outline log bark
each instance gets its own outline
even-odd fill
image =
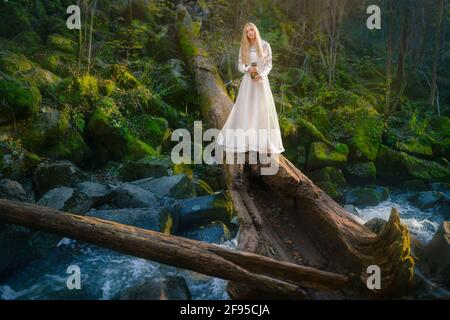
[[[220,246],[126,225],[91,217],[79,216],[40,206],[0,199],[0,221],[7,223],[16,224],[52,233],[98,245],[127,254],[194,271],[212,276],[243,283],[267,292],[294,297],[304,297],[304,288],[333,289],[343,286],[348,280],[346,276],[285,262],[281,262],[262,256],[247,252],[225,248]]]
[[[327,257],[328,266],[349,272],[356,272],[362,281],[358,284],[365,287],[367,266],[377,265],[381,268],[382,288],[376,293],[386,296],[400,295],[408,289],[412,283],[414,261],[410,254],[410,242],[408,228],[400,222],[398,212],[393,208],[389,221],[382,232],[378,236],[353,219],[349,213],[313,183],[284,156],[280,154],[278,172],[274,175],[260,176],[268,189],[276,193],[297,213],[297,219],[306,226],[315,242],[319,245],[322,256]],[[202,116],[213,128],[222,128],[233,105],[217,70],[210,62],[199,32],[185,7],[180,4],[177,8],[176,26],[181,49],[187,64],[190,68],[200,94],[202,103]],[[224,164],[224,170],[229,182],[229,188],[240,222],[239,249],[255,252],[258,250],[258,243],[261,239],[260,235],[264,233],[264,224],[262,219],[252,220],[252,212],[254,208],[245,194],[245,190],[237,188],[232,184],[240,170],[236,165]],[[240,284],[230,282],[229,291],[234,298],[249,297],[249,287],[239,290]],[[253,165],[251,170],[257,172],[261,166]]]

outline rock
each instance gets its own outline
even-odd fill
[[[36,85],[41,91],[49,89],[52,85],[56,85],[61,82],[61,79],[50,71],[39,67],[35,67],[23,74],[23,79],[27,81]]]
[[[141,283],[125,290],[120,297],[120,300],[191,300],[191,294],[184,278],[177,276],[171,276],[171,277],[148,279]]]
[[[37,193],[40,195],[44,194],[51,189],[58,186],[71,186],[81,174],[81,170],[75,165],[68,161],[55,161],[53,162],[45,162],[40,164],[36,169],[34,173],[33,179],[36,189]]]
[[[360,185],[371,184],[375,183],[376,177],[376,168],[374,162],[353,162],[355,163],[350,163],[346,165],[343,171],[348,182],[355,185]]]
[[[137,160],[149,156],[156,155],[156,151],[150,146],[139,139],[124,129],[128,127],[126,119],[119,113],[113,113],[108,109],[114,109],[114,106],[109,106],[107,110],[105,106],[100,106],[95,109],[90,118],[86,130],[87,137],[92,143],[95,150],[105,150],[110,158],[121,160]],[[104,101],[104,105],[113,103],[113,101]]]
[[[0,71],[4,71],[3,72],[13,76],[19,75],[26,72],[30,70],[35,66],[33,64],[25,55],[11,51],[1,50],[0,53]]]
[[[161,156],[148,156],[139,160],[135,161],[128,161],[124,163],[120,170],[119,174],[121,178],[125,181],[132,181],[150,177],[156,178],[165,176],[169,175],[170,171],[173,166],[173,164],[169,156]]]
[[[385,181],[398,184],[406,180],[417,179],[423,180],[425,182],[447,182],[450,178],[450,170],[447,168],[436,162],[417,158],[409,155],[404,152],[397,152],[381,144],[377,158],[375,162],[378,177]]]
[[[39,91],[36,87],[30,85],[22,82],[3,79],[0,79],[0,96],[6,105],[7,107],[0,108],[0,123],[7,124],[12,123],[16,120],[20,120],[28,118],[37,113],[41,105],[42,97]]]
[[[406,191],[416,191],[414,192],[421,191],[425,191],[429,189],[427,187],[423,180],[417,179],[411,179],[413,180],[408,180],[403,183],[403,186]]]
[[[313,142],[310,147],[308,155],[307,166],[310,170],[316,169],[329,166],[341,168],[344,167],[347,161],[347,155],[339,152],[336,149],[329,146],[322,142]]]
[[[10,146],[0,141],[0,171],[3,176],[8,178],[15,179],[25,176],[41,162],[41,159],[36,155],[32,153],[28,152],[24,149]]]
[[[184,174],[180,174],[171,176],[158,178],[147,178],[132,182],[132,183],[161,197],[170,197],[176,199],[183,199],[195,197],[195,187],[191,179]]]
[[[180,235],[184,237],[200,241],[211,243],[215,243],[219,244],[231,239],[231,234],[227,226],[223,222],[219,221],[215,221],[204,226],[201,226],[197,228],[191,229],[181,233]]]
[[[450,183],[445,183],[446,182],[442,183],[430,183],[429,186],[431,190],[436,191],[442,192],[446,192],[450,191]]]
[[[402,141],[399,141],[397,145],[399,150],[418,157],[426,159],[431,159],[433,155],[432,145],[431,145],[430,141],[426,136],[422,135],[417,137],[412,137]]]
[[[234,213],[232,202],[227,198],[223,192],[218,192],[211,195],[182,200],[178,201],[179,223],[178,227],[181,231],[190,229],[191,228],[208,224],[215,221],[220,221],[229,226]]]
[[[108,200],[113,188],[107,185],[95,182],[89,181],[85,181],[75,185],[76,190],[85,194],[91,199],[93,207],[96,207],[104,203]]]
[[[123,224],[160,232],[169,233],[174,233],[177,231],[178,215],[176,212],[169,212],[168,210],[157,207],[152,207],[150,208],[140,208],[118,209],[100,210],[92,209],[88,211],[86,215]]]
[[[110,197],[115,205],[120,208],[149,208],[147,207],[155,208],[159,207],[159,203],[157,199],[153,193],[142,188],[136,185],[129,183],[124,183],[118,187],[112,192]]]
[[[89,148],[75,127],[69,121],[70,118],[67,111],[63,112],[47,107],[41,110],[34,118],[27,121],[19,127],[19,131],[24,147],[33,152],[41,156],[56,159],[63,159],[71,161],[75,163],[79,163],[85,160],[90,156],[91,152]]]
[[[23,188],[21,184],[19,182],[8,179],[1,179],[0,182],[0,198],[5,199],[22,202],[27,202],[28,198],[26,192]]]
[[[49,190],[37,203],[38,205],[47,207],[55,209],[66,212],[83,215],[91,208],[92,202],[87,195],[72,188],[66,187],[60,187]]]
[[[222,169],[220,165],[211,165],[203,164],[194,166],[193,173],[195,177],[196,177],[198,181],[203,181],[214,191],[222,190],[226,189],[226,183],[222,174]]]
[[[421,209],[422,210],[428,209],[433,207],[443,198],[443,194],[439,192],[433,191],[425,191],[423,192],[419,192],[408,198],[408,201],[412,203],[415,206]]]
[[[358,206],[374,206],[385,200],[389,199],[389,193],[387,188],[380,186],[368,186],[364,187],[361,187],[353,189],[347,192],[345,196],[346,204],[352,204]]]
[[[312,171],[308,174],[308,177],[314,182],[331,182],[337,186],[341,187],[345,185],[346,181],[340,169],[333,167],[326,167]]]
[[[450,221],[444,221],[440,226],[438,230],[435,234],[433,238],[428,245],[424,249],[423,261],[428,265],[430,275],[433,274],[433,276],[437,276],[446,286],[450,287]]]
[[[366,222],[364,225],[370,229],[373,232],[377,234],[379,234],[384,227],[387,223],[387,221],[383,219],[376,217]]]
[[[44,68],[50,71],[58,76],[65,77],[69,77],[72,75],[71,70],[71,66],[73,66],[76,61],[74,55],[69,54],[57,51],[51,51],[45,50],[34,55],[35,60]]]

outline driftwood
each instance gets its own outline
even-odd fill
[[[287,208],[296,214],[292,217],[306,227],[308,235],[317,245],[316,249],[320,255],[326,258],[328,267],[359,275],[361,281],[358,285],[363,285],[367,277],[366,270],[369,265],[377,265],[381,268],[382,288],[376,292],[384,296],[401,295],[412,283],[414,261],[410,254],[410,244],[409,233],[406,226],[400,222],[398,212],[393,208],[389,222],[378,236],[353,219],[349,213],[313,183],[287,159],[282,154],[279,158],[279,169],[277,174],[258,177],[264,182],[266,187],[279,197]],[[185,7],[180,4],[177,8],[176,26],[181,49],[187,64],[190,68],[200,94],[202,109],[202,115],[210,127],[221,128],[226,120],[233,104],[227,93],[226,88],[216,69],[209,60],[205,47],[200,38],[199,31]],[[255,209],[260,199],[249,199],[244,188],[235,188],[235,181],[240,169],[237,165],[227,164],[224,168],[233,202],[240,218],[239,249],[263,253],[259,245],[268,227]],[[232,281],[229,285],[229,292],[234,298],[251,297],[250,289]],[[259,165],[252,165],[252,172],[258,173]],[[285,253],[290,250],[281,248]]]
[[[345,276],[287,262],[282,262],[248,252],[225,248],[220,246],[126,225],[91,217],[79,216],[40,206],[0,199],[0,221],[7,223],[16,224],[61,235],[66,237],[91,243],[127,254],[194,271],[208,275],[247,284],[264,291],[273,292],[281,296],[301,297],[305,295],[303,288],[326,289],[335,289],[343,286],[349,279]]]

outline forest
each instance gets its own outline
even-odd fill
[[[450,27],[450,8],[447,0],[54,0],[0,0],[0,300],[69,299],[107,300],[126,299],[216,299],[292,297],[302,299],[450,299]],[[203,121],[204,126],[220,129],[239,92],[242,76],[237,66],[244,23],[253,22],[272,49],[273,67],[268,77],[276,106],[284,147],[280,170],[275,176],[259,177],[256,166],[248,164],[238,183],[234,166],[172,162],[171,152],[176,143],[171,134],[180,127],[194,133],[194,121]],[[369,265],[381,267],[383,289],[373,293],[366,285]],[[82,290],[67,290],[68,267],[75,265],[81,270]],[[379,7],[380,28],[368,28],[369,6]],[[81,28],[68,28],[77,11],[69,6],[79,8]],[[127,237],[142,231],[142,238]]]

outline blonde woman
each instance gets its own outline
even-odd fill
[[[236,101],[217,139],[217,143],[225,152],[236,153],[253,151],[270,155],[284,152],[276,109],[269,82],[268,75],[272,68],[272,51],[269,43],[261,38],[256,25],[252,23],[246,23],[243,29],[239,54],[238,69],[243,75]]]

